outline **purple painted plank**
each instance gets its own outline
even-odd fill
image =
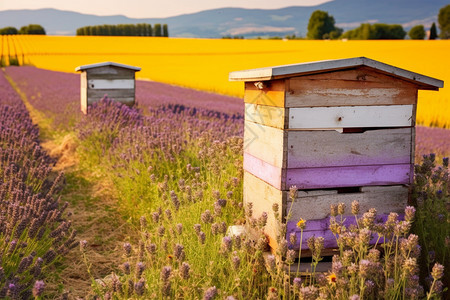
[[[411,164],[399,164],[395,165],[356,166],[344,167],[319,168],[301,169],[287,169],[286,179],[286,188],[295,185],[300,189],[307,189],[330,188],[341,187],[362,186],[410,184]]]
[[[244,159],[243,166],[244,164],[244,169],[262,180],[270,184],[277,189],[281,190],[282,178],[282,169],[274,166],[258,158],[257,158],[246,152],[244,152]]]
[[[307,244],[307,239],[313,236],[324,238],[324,248],[333,248],[337,247],[336,239],[332,232],[329,229],[330,217],[318,220],[306,220],[306,227],[303,232],[302,241],[302,250],[308,249]],[[300,246],[300,239],[301,233],[300,229],[296,227],[297,221],[288,221],[287,224],[287,230],[286,237],[289,242],[289,235],[293,232],[297,235],[297,245],[292,245],[289,243],[289,247],[292,249],[298,250]],[[356,221],[353,215],[349,216],[345,216],[344,224],[348,229],[348,226],[352,224],[356,224]],[[384,222],[387,220],[388,214],[381,214],[376,216],[376,222]],[[378,236],[375,233],[373,238],[370,243],[373,244],[376,242]],[[401,214],[399,214],[399,220],[403,220],[404,216]],[[358,218],[362,218],[359,215]]]

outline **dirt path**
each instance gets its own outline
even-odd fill
[[[41,131],[41,145],[50,156],[54,157],[57,161],[54,167],[54,172],[65,172],[66,184],[61,195],[61,203],[69,202],[68,214],[73,226],[77,231],[78,240],[88,240],[87,256],[91,265],[91,274],[95,279],[103,278],[115,270],[123,243],[133,239],[136,231],[131,228],[127,220],[123,220],[119,213],[115,210],[117,200],[114,196],[111,185],[106,178],[97,174],[93,174],[79,166],[77,155],[77,138],[72,132],[63,136],[57,132],[52,132],[51,123],[44,114],[34,108],[28,100],[26,95],[6,73],[5,76],[24,102],[34,123],[38,125]],[[47,280],[47,287],[55,297],[61,294],[65,291],[69,291],[69,299],[76,299],[85,298],[90,292],[91,280],[79,249],[75,248],[62,262],[57,264]]]

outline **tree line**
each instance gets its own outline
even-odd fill
[[[154,25],[143,23],[138,24],[130,24],[108,25],[107,24],[103,25],[87,26],[79,28],[75,31],[77,36],[146,36],[165,37],[169,36],[168,28],[168,24],[154,24]]]
[[[0,35],[13,35],[20,34],[41,35],[45,35],[46,33],[45,29],[40,25],[36,24],[31,24],[22,27],[18,30],[17,28],[9,26],[8,27],[0,28]]]
[[[359,40],[382,39],[404,39],[407,33],[400,24],[387,24],[379,23],[373,24],[365,23],[354,29],[344,32],[342,29],[335,26],[335,20],[333,16],[324,11],[316,10],[312,14],[309,20],[307,36],[308,39],[340,39]],[[450,39],[450,4],[440,9],[438,16],[438,20],[440,31],[441,31],[439,37],[442,39]],[[408,35],[411,39],[423,40],[426,36],[425,26],[421,25],[416,25],[409,30]],[[432,40],[438,37],[436,25],[434,21],[429,32],[428,38]]]

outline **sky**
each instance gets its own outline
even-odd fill
[[[62,10],[66,10],[98,15],[124,15],[133,18],[161,18],[200,11],[210,9],[228,7],[254,8],[267,9],[281,8],[289,6],[312,6],[331,1],[333,0],[74,0],[0,0],[0,10],[53,8]]]

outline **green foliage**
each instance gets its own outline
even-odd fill
[[[0,31],[0,35],[13,35],[18,34],[18,30],[14,27],[4,27],[6,28],[1,28]]]
[[[79,36],[87,35],[94,36],[154,36],[154,32],[151,24],[141,23],[137,24],[128,24],[110,25],[106,25],[87,26],[76,29],[76,35]],[[168,29],[167,24],[164,24],[163,30],[165,35],[168,36]],[[161,26],[158,31],[161,32]]]
[[[357,28],[348,31],[343,34],[341,38],[346,38],[352,40],[360,40],[383,39],[404,39],[406,33],[401,25],[393,24],[385,24],[379,23],[373,24],[363,23]]]
[[[157,23],[159,24],[155,24],[154,27],[154,36],[157,37],[161,37],[162,35],[162,29],[161,24]]]
[[[20,65],[19,60],[17,57],[18,56],[10,56],[9,59],[9,65],[12,66],[18,66]]]
[[[46,34],[45,30],[41,25],[37,24],[29,24],[29,25],[21,27],[18,33],[20,34],[37,35],[44,35]]]
[[[339,37],[342,33],[342,29],[335,27],[335,22],[334,17],[328,14],[328,12],[323,11],[319,10],[315,10],[312,14],[309,20],[308,26],[307,39],[335,39]]]
[[[430,33],[429,38],[430,40],[434,40],[438,37],[437,32],[436,24],[433,22],[431,27],[430,29]]]
[[[226,36],[222,36],[222,39],[244,39],[244,36],[234,35],[235,36],[227,35]]]
[[[421,261],[422,280],[425,280],[432,268],[434,263],[438,262],[445,266],[449,266],[450,256],[450,250],[449,246],[450,230],[448,223],[450,219],[450,214],[448,207],[450,200],[449,158],[444,158],[442,166],[436,167],[435,156],[436,155],[432,154],[428,156],[424,156],[423,161],[420,165],[415,165],[415,181],[413,198],[417,209],[416,216],[416,220],[413,225],[412,231],[419,236],[419,242],[422,247]],[[450,269],[446,267],[443,280],[445,287],[450,283]]]
[[[412,27],[408,33],[409,37],[414,40],[422,40],[425,38],[426,34],[425,30],[423,25],[417,25],[413,27]]]
[[[450,4],[440,9],[438,16],[438,20],[440,31],[440,38],[443,39],[450,39]]]
[[[167,24],[163,24],[162,32],[162,36],[167,37],[169,36],[168,27],[168,25]]]

